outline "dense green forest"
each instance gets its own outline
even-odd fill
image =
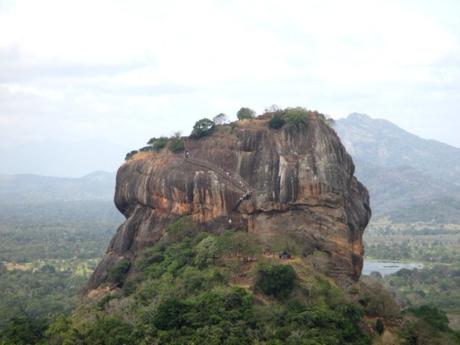
[[[13,310],[1,325],[2,345],[17,344],[276,344],[368,344],[381,342],[384,334],[398,340],[397,344],[411,343],[415,336],[429,344],[457,344],[457,335],[449,329],[446,315],[436,308],[415,307],[402,314],[390,295],[375,281],[364,281],[347,290],[336,287],[334,283],[308,265],[294,252],[294,259],[281,261],[277,256],[264,255],[260,244],[251,235],[233,230],[217,235],[206,231],[186,218],[182,218],[168,226],[166,238],[147,250],[132,263],[122,259],[110,272],[110,286],[115,287],[110,294],[96,298],[95,302],[79,304],[70,316],[69,311],[75,307],[76,295],[87,275],[71,268],[62,271],[49,264],[26,271],[2,271],[0,278],[3,301],[15,304],[16,309],[5,303],[2,307],[3,312]]]
[[[2,221],[0,225],[0,233],[2,240],[0,244],[0,261],[30,263],[38,260],[65,259],[86,259],[99,258],[105,250],[110,239],[123,218],[110,201],[72,201],[35,204],[3,205],[0,209],[0,217]]]
[[[118,343],[147,344],[151,343],[168,344],[249,344],[262,343],[271,344],[322,343],[369,344],[369,336],[359,327],[364,311],[360,305],[349,300],[325,278],[312,272],[307,273],[300,262],[287,263],[268,257],[262,261],[260,245],[249,235],[231,230],[219,236],[204,232],[189,221],[181,219],[168,227],[169,238],[148,249],[133,265],[134,272],[125,277],[126,262],[122,260],[110,273],[112,284],[118,285],[119,289],[101,299],[96,305],[84,306],[71,317],[58,320],[52,324],[47,334],[50,340],[57,343],[94,344],[106,329],[104,344]],[[259,255],[259,262],[246,261],[241,258]]]
[[[426,304],[430,304],[435,305],[446,311],[460,311],[460,265],[437,265],[428,268],[411,270],[403,269],[396,273],[385,278],[385,281],[388,286],[395,289],[400,292],[406,303],[410,306]]]
[[[123,219],[111,201],[69,201],[67,202],[48,202],[32,204],[4,204],[0,209],[0,235],[1,239],[0,244],[0,333],[5,334],[14,325],[24,328],[26,333],[41,335],[53,318],[62,314],[68,314],[75,308],[79,293],[105,250],[118,225]],[[16,344],[14,341],[5,344]],[[33,345],[35,340],[28,342]]]

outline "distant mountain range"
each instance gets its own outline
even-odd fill
[[[2,157],[2,162],[0,165],[0,174],[27,174],[31,173],[39,175],[52,176],[78,177],[93,171],[115,171],[124,159],[126,152],[130,151],[128,147],[123,147],[119,145],[102,140],[90,140],[75,142],[60,142],[48,140],[41,142],[31,142],[26,145],[9,147],[0,147],[0,157]]]
[[[460,223],[460,149],[437,141],[423,139],[404,130],[389,121],[378,119],[373,119],[367,115],[354,113],[343,119],[336,121],[336,130],[347,150],[353,157],[357,169],[356,173],[363,183],[368,187],[371,197],[371,205],[375,216],[388,216],[395,221],[402,222],[430,221],[444,223]]]
[[[460,223],[460,149],[437,141],[423,139],[404,130],[389,121],[372,118],[366,115],[354,113],[345,118],[336,121],[335,129],[355,162],[357,175],[370,191],[372,209],[375,218],[387,216],[395,222],[419,222]],[[0,205],[66,202],[103,201],[112,204],[115,186],[115,173],[101,172],[92,173],[80,178],[64,178],[25,174],[17,175],[0,175]]]
[[[112,202],[115,188],[115,173],[98,171],[79,178],[70,178],[52,177],[28,174],[10,175],[0,175],[0,204],[31,204],[40,203],[78,201],[107,201]]]

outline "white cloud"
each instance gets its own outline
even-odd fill
[[[244,1],[108,1],[60,1],[56,0],[14,1],[6,5],[0,1],[0,145],[23,142],[51,136],[58,140],[98,137],[126,145],[137,145],[152,135],[168,134],[178,127],[186,133],[197,118],[222,112],[233,115],[239,106],[251,106],[260,111],[274,102],[282,106],[305,105],[338,117],[356,110],[379,116],[395,115],[390,118],[406,125],[417,116],[429,119],[436,108],[443,111],[436,116],[450,116],[459,108],[460,68],[460,24],[453,13],[458,6],[454,0],[433,5],[428,1],[407,2],[374,0]],[[460,145],[455,133],[460,129],[458,121],[444,139]],[[428,130],[408,125],[408,129],[418,130],[421,134],[431,136]]]

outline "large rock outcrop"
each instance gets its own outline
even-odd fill
[[[357,280],[361,274],[363,259],[362,235],[370,217],[369,198],[367,190],[354,176],[354,165],[335,132],[326,123],[321,116],[310,114],[307,123],[275,130],[268,128],[267,119],[245,120],[230,125],[218,126],[212,135],[197,140],[186,139],[186,153],[174,154],[165,149],[158,152],[140,153],[120,167],[117,176],[115,203],[126,219],[109,245],[108,251],[89,282],[89,289],[97,288],[106,281],[108,269],[123,257],[134,257],[141,249],[158,241],[164,234],[165,225],[183,215],[189,215],[196,221],[214,230],[236,228],[257,234],[268,248],[275,238],[286,236],[294,240],[301,248],[301,254],[326,274],[336,278]]]

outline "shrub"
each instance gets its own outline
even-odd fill
[[[375,329],[378,334],[381,335],[384,333],[384,328],[385,328],[383,323],[381,319],[377,319],[375,326]]]
[[[217,285],[227,282],[227,277],[224,273],[219,270],[214,268],[206,269],[206,270],[191,266],[186,266],[180,274],[176,281],[176,286],[175,291],[181,295],[188,295],[196,293],[201,293],[208,290]]]
[[[186,321],[186,314],[188,310],[188,306],[176,298],[172,297],[160,303],[154,315],[153,319],[153,323],[156,328],[163,330],[178,329],[184,325]]]
[[[56,270],[54,266],[47,264],[45,264],[45,265],[41,267],[40,271],[45,273],[49,273],[53,274],[56,273]]]
[[[237,118],[240,120],[247,119],[251,119],[255,117],[255,112],[251,109],[246,107],[242,107],[237,113]]]
[[[105,316],[89,324],[87,332],[84,337],[85,338],[83,343],[88,344],[114,345],[117,344],[131,344],[138,343],[132,326],[127,323],[120,318],[109,316]]]
[[[139,152],[136,150],[134,150],[126,154],[125,159],[125,161],[127,161],[131,159],[133,159],[131,158]]]
[[[30,318],[25,316],[20,316],[22,317],[17,317],[10,320],[0,329],[0,344],[4,345],[12,344],[19,345],[38,344],[46,328],[46,324],[45,320],[39,320]]]
[[[185,144],[184,137],[183,139],[180,135],[180,133],[175,133],[175,134],[169,141],[169,145],[168,147],[172,153],[179,153],[184,151],[185,149]]]
[[[269,123],[269,127],[273,129],[278,129],[282,127],[283,127],[286,122],[282,115],[280,114],[276,114],[270,119]]]
[[[315,110],[316,111],[310,112],[314,115],[318,117],[317,118],[321,120],[327,125],[332,128],[335,126],[335,120],[331,117],[327,115],[322,114]]]
[[[106,345],[129,344],[138,344],[140,340],[131,325],[127,323],[119,317],[99,314],[95,319],[80,321],[76,329],[67,319],[62,317],[58,318],[50,327],[46,332],[50,340],[42,343],[31,342],[26,344],[83,344]]]
[[[167,147],[166,146],[168,142],[168,138],[166,137],[161,137],[159,138],[151,138],[148,142],[147,144],[151,146],[153,150],[158,151],[165,147]]]
[[[432,326],[432,327],[442,331],[446,331],[449,330],[449,321],[445,313],[439,309],[434,306],[424,305],[417,308],[411,308],[407,310],[407,312],[423,320]]]
[[[378,280],[363,278],[360,283],[359,303],[363,306],[367,315],[383,317],[385,319],[390,319],[398,317],[400,314],[400,309],[389,292],[384,287]]]
[[[243,231],[235,231],[229,230],[217,238],[219,251],[222,255],[226,255],[235,256],[239,255],[246,256],[250,256],[255,255],[261,252],[261,246],[253,235]]]
[[[200,267],[204,267],[213,262],[217,255],[218,249],[217,240],[212,236],[208,236],[202,240],[196,247],[196,252],[195,263]]]
[[[266,108],[265,109],[265,113],[276,113],[282,111],[278,105],[274,104]]]
[[[95,305],[98,310],[104,310],[105,306],[112,300],[116,298],[115,295],[111,294],[107,294],[99,300]]]
[[[109,280],[114,283],[118,285],[122,285],[124,278],[130,267],[130,261],[127,259],[122,259],[113,267],[109,270],[108,275]]]
[[[215,124],[212,120],[205,118],[203,118],[195,123],[191,134],[191,138],[198,139],[208,135],[212,133],[212,132],[215,128]]]
[[[284,298],[288,297],[293,290],[296,278],[295,272],[293,268],[289,265],[266,265],[260,266],[257,272],[255,287],[260,290],[265,294],[269,296],[273,296],[277,298]]]
[[[199,231],[199,227],[197,225],[190,217],[182,216],[166,226],[165,230],[167,234],[169,239],[173,241],[178,242],[191,237],[195,235]]]
[[[285,111],[285,120],[287,124],[291,126],[301,124],[305,124],[308,118],[308,111],[304,108],[300,107],[297,107],[293,108],[287,108]]]
[[[285,252],[289,253],[291,256],[293,255],[297,256],[303,253],[304,246],[295,236],[284,234],[274,236],[272,241],[270,245],[270,249],[274,252],[278,254]]]
[[[221,114],[216,115],[213,119],[216,125],[220,125],[224,124],[228,122],[228,117],[223,113],[219,113]]]
[[[144,146],[146,147],[142,147],[142,148],[138,150],[141,152],[146,152],[151,151],[153,150],[152,146]]]

